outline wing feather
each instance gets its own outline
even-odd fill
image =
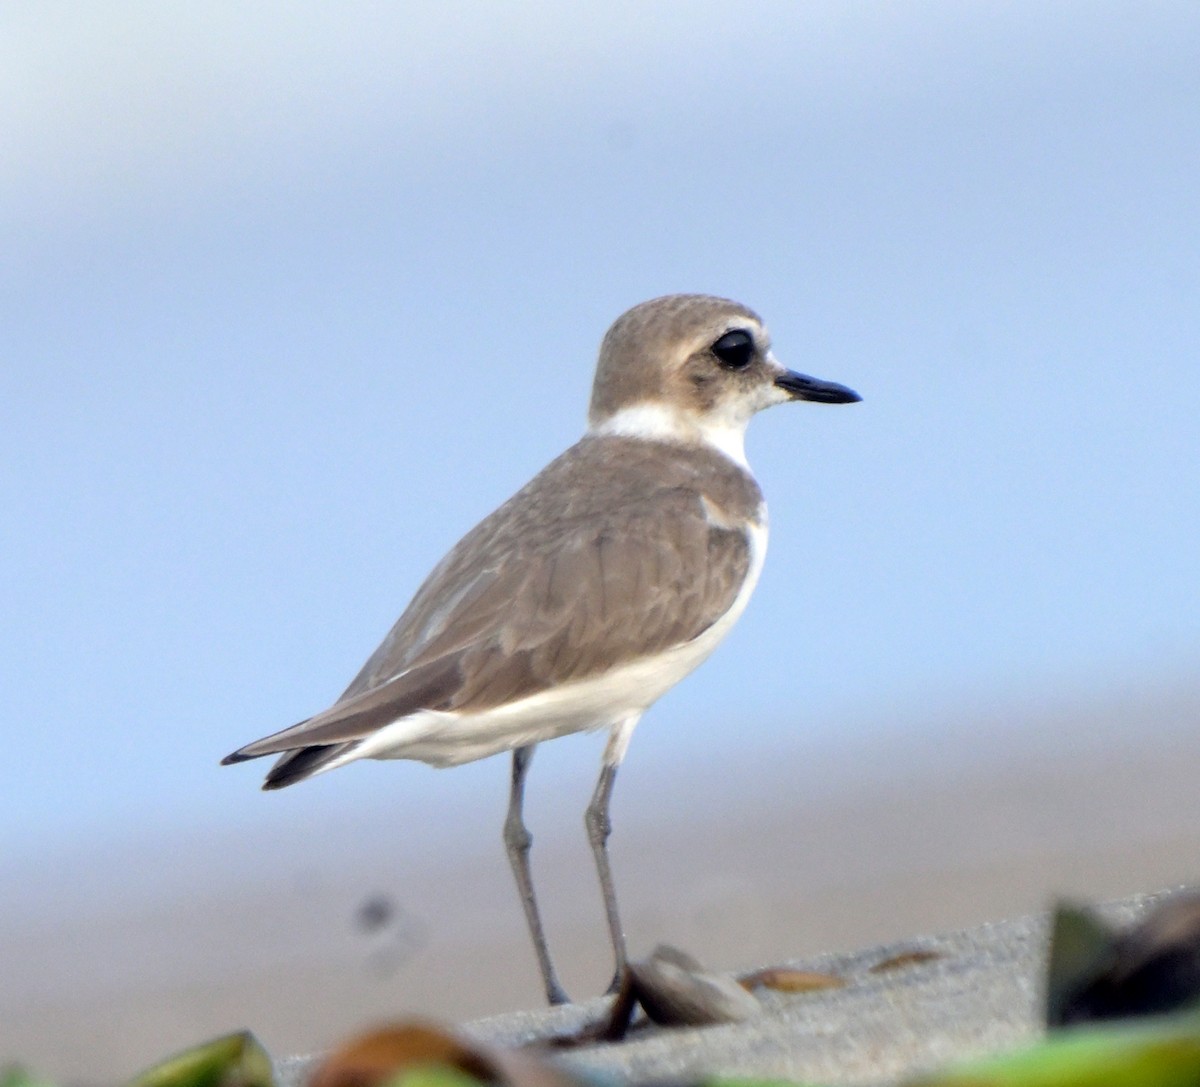
[[[233,760],[317,745],[348,743],[419,709],[478,712],[689,642],[715,622],[732,604],[751,565],[747,532],[713,519],[709,488],[714,479],[741,501],[729,525],[753,517],[761,497],[753,480],[722,458],[700,471],[693,456],[664,464],[661,452],[651,462],[635,442],[615,450],[592,438],[577,445],[464,538],[433,571],[393,629],[337,703],[322,714],[239,750]]]

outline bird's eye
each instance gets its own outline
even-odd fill
[[[733,371],[740,371],[749,366],[754,357],[755,347],[752,336],[746,330],[736,329],[726,333],[713,343],[711,350],[723,368]]]

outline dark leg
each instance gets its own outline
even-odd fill
[[[616,774],[617,766],[605,762],[598,780],[596,788],[585,815],[585,824],[597,867],[616,964],[614,979],[609,991],[617,991],[627,962],[625,938],[619,917],[616,898],[606,846],[611,830],[609,806]]]
[[[504,840],[537,956],[549,1004],[569,1003],[569,998],[557,980],[550,957],[532,883],[529,860],[532,837],[523,821],[522,808],[525,777],[535,749],[532,745],[514,749],[513,757],[510,802],[504,826]]]

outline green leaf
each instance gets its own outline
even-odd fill
[[[128,1087],[274,1087],[273,1069],[269,1056],[250,1032],[241,1032],[220,1038],[182,1052],[142,1073],[131,1081]]]
[[[386,1087],[480,1087],[481,1081],[461,1070],[445,1063],[425,1063],[411,1066],[387,1081]]]
[[[1083,907],[1061,902],[1056,909],[1052,922],[1047,973],[1046,1010],[1047,1026],[1054,1027],[1064,1023],[1070,1003],[1086,985],[1093,981],[1109,967],[1115,955],[1115,934],[1095,914]]]
[[[1073,1028],[1057,1032],[1040,1044],[1014,1054],[969,1064],[955,1070],[906,1082],[906,1087],[1196,1087],[1200,1082],[1200,1017],[1188,1014],[1140,1020],[1135,1026],[1126,1023],[1104,1027]]]
[[[0,1066],[0,1087],[53,1087],[53,1084],[34,1075],[24,1068],[18,1065]]]

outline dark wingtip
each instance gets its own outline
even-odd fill
[[[353,744],[340,743],[328,745],[315,745],[286,752],[274,766],[269,770],[262,787],[266,792],[286,787],[308,778],[317,772]]]
[[[220,760],[220,765],[224,766],[231,765],[251,760],[259,756],[252,755],[243,753],[240,749],[226,756]]]

